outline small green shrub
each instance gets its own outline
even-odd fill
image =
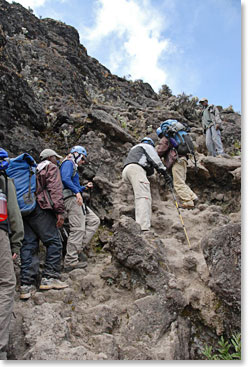
[[[240,156],[241,154],[241,143],[240,141],[236,140],[233,145],[233,151],[229,154],[232,156]]]
[[[238,333],[237,334],[233,334],[229,344],[229,341],[225,341],[223,336],[221,336],[219,341],[218,342],[219,348],[217,348],[218,353],[213,353],[213,349],[212,346],[207,346],[206,344],[205,348],[202,353],[209,360],[241,360],[241,335],[242,334]]]

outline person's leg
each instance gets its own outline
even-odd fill
[[[216,130],[214,126],[211,127],[212,131],[212,136],[213,142],[215,149],[217,155],[223,155],[224,153],[224,151],[221,139],[221,134],[220,130]]]
[[[186,183],[187,165],[187,163],[186,158],[182,157],[176,162],[175,163],[172,168],[173,182],[174,188],[177,194],[181,200],[183,204],[188,204],[186,205],[194,207],[194,200],[196,200],[197,196],[190,188]]]
[[[0,293],[0,359],[5,360],[7,359],[7,354],[6,352],[8,344],[9,338],[9,329],[12,313],[14,302],[15,289],[16,281],[13,263],[9,240],[7,232],[0,229]]]
[[[30,225],[30,216],[23,218],[24,230],[24,238],[22,246],[20,251],[21,263],[21,271],[20,273],[21,285],[36,285],[39,271],[39,259],[38,255],[39,247],[39,240],[37,234],[35,233]]]
[[[83,248],[90,242],[93,236],[96,232],[100,224],[100,220],[98,216],[89,208],[87,207],[86,211],[85,230],[85,235],[83,241]]]
[[[44,210],[40,208],[38,204],[37,205],[35,212],[29,220],[29,224],[33,231],[37,236],[43,243],[46,248],[46,258],[43,272],[42,277],[49,278],[59,278],[60,276],[61,267],[62,245],[56,225],[56,216],[52,211],[48,210]]]
[[[210,156],[216,156],[216,152],[213,141],[212,136],[212,128],[213,126],[209,128],[206,131],[206,146]]]
[[[151,200],[150,183],[147,178],[145,170],[140,166],[136,164],[127,165],[123,171],[123,178],[131,183],[134,192],[135,202],[135,218],[136,222],[140,224],[142,230],[149,230],[151,226]]]
[[[65,256],[64,263],[65,267],[78,262],[79,261],[78,256],[82,249],[82,245],[85,234],[85,217],[82,207],[78,205],[75,197],[72,197],[65,200],[65,205],[68,217],[70,228],[70,232],[67,243],[67,251]]]

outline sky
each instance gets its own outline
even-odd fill
[[[151,85],[157,93],[165,83],[171,89],[173,94],[177,95],[184,92],[189,95],[208,98],[208,102],[225,107],[232,105],[235,111],[241,112],[241,1],[243,6],[243,1],[236,0],[82,0],[19,0],[18,2],[27,8],[30,7],[38,17],[47,17],[62,21],[73,26],[79,31],[80,41],[86,48],[89,55],[95,58],[114,74],[133,80],[141,79]]]

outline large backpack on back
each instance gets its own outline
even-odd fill
[[[184,124],[183,124],[176,120],[167,120],[160,124],[163,135],[169,139],[171,143],[177,151],[179,155],[184,156],[182,155],[187,156],[187,154],[194,154],[194,147],[193,142],[189,134],[190,128]]]
[[[9,165],[6,171],[7,175],[14,180],[16,191],[18,204],[23,217],[29,214],[35,209],[36,205],[35,190],[36,192],[36,167],[37,165],[33,157],[27,153],[23,153],[15,158],[10,159]]]

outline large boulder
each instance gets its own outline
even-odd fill
[[[229,325],[230,329],[236,329],[240,318],[241,306],[241,223],[236,223],[234,224],[229,224],[216,229],[210,232],[207,236],[202,239],[201,244],[203,251],[210,273],[210,277],[209,286],[218,296],[221,302],[225,304],[231,315],[230,319],[226,318],[226,324]]]

